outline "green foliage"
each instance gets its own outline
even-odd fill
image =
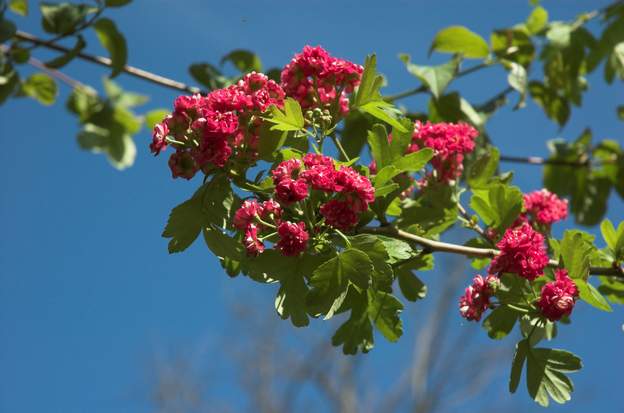
[[[579,371],[582,367],[581,360],[573,354],[563,350],[543,348],[528,348],[526,353],[527,369],[527,386],[530,396],[539,404],[545,407],[549,405],[549,398],[556,402],[561,404],[570,400],[573,389],[573,385],[569,378],[563,373]]]
[[[4,42],[11,39],[15,34],[17,29],[15,23],[14,23],[10,20],[2,18],[0,21],[0,42]]]
[[[573,387],[572,383],[565,373],[579,371],[582,367],[581,360],[573,354],[563,350],[543,348],[531,348],[529,341],[525,339],[517,343],[510,377],[509,388],[512,393],[517,389],[521,376],[523,365],[527,363],[526,376],[527,387],[531,397],[539,404],[545,407],[549,405],[549,398],[560,404],[569,400]]]
[[[466,179],[469,186],[474,189],[487,187],[490,182],[496,173],[498,169],[500,154],[497,148],[492,147],[487,151],[486,151],[473,162],[470,165],[466,174]]]
[[[369,55],[366,59],[360,84],[352,102],[351,109],[356,109],[369,114],[376,118],[389,124],[402,132],[407,132],[406,128],[396,119],[396,109],[389,103],[384,101],[379,91],[383,83],[383,77],[377,74],[376,67],[376,55]]]
[[[385,292],[368,289],[368,296],[369,304],[368,308],[369,318],[389,342],[396,342],[402,336],[403,332],[402,322],[399,315],[403,309],[402,303],[395,297],[391,294]]]
[[[229,216],[233,201],[233,194],[227,178],[222,175],[216,175],[212,180],[205,184],[194,194],[192,198],[179,205],[172,210],[165,228],[162,234],[163,238],[171,238],[169,245],[169,252],[174,253],[183,251],[189,247],[199,235],[203,228],[213,225],[221,228]],[[235,256],[236,249],[220,250],[217,255],[223,256],[230,251],[229,257]],[[217,235],[217,232],[211,232],[207,230],[209,235],[206,240],[209,247],[212,245],[211,249],[215,248],[219,243],[210,243],[210,235]]]
[[[474,189],[470,204],[471,208],[478,214],[487,226],[493,228],[502,234],[515,220],[522,210],[523,204],[523,196],[521,191],[516,187],[500,183],[496,183],[484,189]]]
[[[425,297],[427,293],[427,288],[425,284],[415,275],[410,270],[404,269],[400,269],[396,271],[397,275],[398,283],[403,296],[408,300],[414,302]]]
[[[85,19],[88,14],[94,12],[93,8],[86,4],[60,3],[55,3],[43,2],[39,4],[42,17],[42,26],[45,31],[49,33],[62,35],[72,33],[81,25],[85,23]]]
[[[86,47],[86,43],[83,37],[79,35],[76,38],[76,42],[70,51],[62,55],[50,60],[46,62],[46,66],[50,68],[57,69],[61,68],[70,62]]]
[[[259,73],[262,72],[262,64],[260,59],[257,55],[250,51],[246,50],[239,49],[232,51],[221,59],[221,65],[227,62],[232,63],[242,74],[254,71]]]
[[[416,65],[410,62],[410,56],[406,54],[402,54],[398,56],[405,63],[407,70],[421,81],[423,85],[427,87],[435,98],[439,98],[456,75],[458,70],[459,64],[461,59],[455,58],[444,64],[435,66],[424,66]]]
[[[23,16],[27,16],[29,11],[29,9],[28,0],[9,0],[9,9],[18,14]]]
[[[514,62],[524,67],[528,67],[533,61],[535,54],[535,47],[528,33],[520,28],[515,27],[493,31],[490,37],[490,41],[493,53],[500,59],[506,61]]]
[[[145,123],[148,130],[153,130],[153,128],[165,118],[169,113],[168,109],[154,109],[145,114]]]
[[[530,34],[536,34],[540,32],[544,28],[548,22],[548,13],[542,6],[536,6],[533,10],[527,19],[526,23],[526,27]]]
[[[105,0],[105,3],[106,7],[122,7],[127,5],[133,0]]]
[[[283,113],[277,106],[271,106],[270,110],[271,114],[271,117],[265,117],[266,120],[274,124],[271,128],[271,130],[286,131],[301,131],[304,127],[304,120],[301,108],[298,102],[291,98],[287,98],[284,102],[284,109]]]
[[[458,212],[457,208],[456,195],[451,187],[444,185],[432,185],[417,195],[415,199],[406,199],[403,204],[403,214],[397,221],[398,226],[406,229],[410,232],[426,236],[432,236],[442,233],[456,222]]]
[[[590,259],[590,254],[593,248],[591,241],[586,238],[587,234],[580,231],[566,230],[563,238],[560,244],[560,253],[563,266],[567,269],[570,277],[574,280],[581,279],[586,280],[589,274]]]
[[[194,63],[189,68],[189,72],[194,79],[209,90],[213,90],[225,87],[231,83],[229,79],[223,75],[216,67],[208,63]]]
[[[44,105],[52,105],[56,100],[58,92],[58,88],[55,80],[45,73],[36,73],[27,78],[22,85],[22,92],[27,95],[33,98]]]
[[[100,42],[104,48],[106,48],[110,55],[112,67],[111,78],[115,77],[122,71],[126,64],[127,60],[127,50],[126,41],[123,35],[118,31],[114,22],[107,18],[100,18],[94,23],[93,27]]]
[[[616,260],[619,261],[624,260],[624,221],[619,223],[617,230],[615,228],[613,224],[609,219],[605,219],[601,224],[600,228],[603,237],[610,251]]]
[[[487,42],[479,35],[462,26],[451,26],[440,31],[436,34],[430,48],[430,52],[434,50],[440,52],[459,54],[466,58],[484,58],[488,56],[489,50]]]
[[[505,305],[501,305],[493,310],[483,322],[483,327],[487,332],[489,337],[493,339],[500,340],[509,334],[513,328],[518,318],[518,313],[513,309]]]

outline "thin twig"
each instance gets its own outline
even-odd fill
[[[470,257],[493,258],[500,254],[499,250],[488,248],[478,248],[438,241],[433,240],[404,231],[391,226],[384,226],[382,227],[364,227],[359,230],[359,233],[380,234],[415,243],[436,252],[443,252],[456,254]],[[624,278],[624,269],[620,267],[590,267],[589,271],[590,275],[609,276]],[[548,265],[552,267],[559,267],[559,262],[555,260],[550,260]]]
[[[545,158],[532,156],[526,157],[500,155],[500,161],[505,162],[518,163],[522,163],[536,165],[555,165],[577,167],[586,167],[590,165],[589,158],[585,160],[571,161],[555,159],[547,159]]]
[[[126,65],[122,69],[123,72],[138,78],[163,86],[180,91],[193,94],[197,93],[201,93],[201,89],[158,75],[136,67]],[[30,42],[44,47],[53,50],[66,53],[70,52],[69,48],[59,45],[55,43],[49,44],[45,41],[29,33],[21,31],[17,31],[15,37],[21,40]],[[112,67],[112,63],[110,59],[105,57],[83,53],[81,52],[76,55],[77,58],[107,67]]]

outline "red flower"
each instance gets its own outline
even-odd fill
[[[543,286],[541,292],[541,296],[537,304],[543,315],[547,317],[550,321],[556,321],[560,319],[565,315],[570,315],[573,309],[579,293],[577,288],[573,281],[569,278],[567,270],[563,269],[557,269],[555,273],[556,280],[548,283]]]
[[[276,168],[272,170],[273,181],[276,186],[281,180],[288,179],[292,179],[297,177],[302,167],[302,163],[300,159],[293,158],[286,161],[281,162]]]
[[[543,274],[543,269],[547,266],[549,259],[544,246],[544,239],[542,235],[534,230],[530,225],[525,223],[518,227],[507,229],[503,237],[497,244],[500,254],[493,259],[490,269],[490,273],[498,274],[503,272],[514,273],[529,280],[533,280]]]
[[[354,227],[358,223],[359,219],[358,215],[350,205],[350,204],[344,201],[335,200],[331,200],[320,207],[320,212],[325,219],[327,224],[341,230],[348,230]]]
[[[151,145],[150,143],[150,148],[151,152],[157,155],[167,147],[167,143],[166,138],[169,133],[169,129],[166,122],[163,122],[156,124],[153,130],[153,136],[152,134],[153,139]]]
[[[250,224],[246,229],[243,241],[246,251],[249,256],[256,256],[262,253],[265,249],[264,245],[257,237],[258,227],[254,224]]]
[[[254,223],[256,217],[262,215],[264,208],[254,199],[250,200],[245,200],[239,209],[235,213],[233,220],[233,226],[241,230],[247,229],[250,224]]]
[[[498,278],[490,274],[485,279],[480,275],[476,275],[473,279],[473,284],[467,287],[464,294],[459,301],[459,308],[461,316],[468,320],[479,321],[484,311],[488,309],[490,305],[490,300],[491,296],[495,291],[499,282]]]
[[[305,181],[302,179],[295,180],[288,178],[279,181],[275,189],[276,198],[283,204],[288,205],[305,199],[308,195],[308,187]]]
[[[362,66],[340,59],[332,57],[320,46],[315,47],[305,46],[302,52],[296,55],[281,73],[281,85],[287,95],[296,99],[304,109],[315,107],[326,107],[337,101],[342,115],[348,111],[348,99],[346,94],[352,92],[359,83],[363,70]]]
[[[524,195],[524,204],[527,214],[531,216],[536,222],[542,225],[550,225],[556,222],[567,218],[568,212],[568,201],[565,199],[561,199],[554,194],[545,189],[544,189],[530,193]]]
[[[424,147],[430,148],[434,150],[434,156],[431,161],[431,163],[437,174],[437,180],[444,182],[455,180],[461,175],[463,168],[463,159],[464,155],[473,151],[475,146],[474,140],[478,136],[478,132],[470,125],[463,123],[454,124],[452,123],[439,123],[433,124],[429,122],[423,123],[416,120],[415,127],[412,139],[412,143],[408,148],[407,153],[414,152]]]
[[[172,173],[173,178],[182,177],[189,180],[195,175],[198,170],[198,166],[195,160],[190,152],[186,151],[177,151],[171,155],[168,163]]]
[[[286,256],[297,256],[306,249],[309,236],[305,228],[305,224],[302,222],[294,223],[287,221],[283,221],[278,227],[277,231],[280,239],[277,243],[277,248]]]

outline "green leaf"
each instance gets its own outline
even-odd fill
[[[457,204],[453,190],[449,185],[432,185],[420,192],[414,200],[408,200],[404,201],[402,214],[397,222],[400,227],[423,236],[430,236],[439,234],[454,224],[457,219]]]
[[[600,310],[607,312],[612,312],[612,308],[606,300],[594,286],[588,282],[582,279],[574,280],[579,292],[580,299],[584,301],[588,304]]]
[[[375,124],[372,129],[368,133],[368,142],[372,152],[372,156],[376,163],[379,170],[390,164],[392,160],[392,155],[388,141],[388,136],[385,127],[380,124]]]
[[[175,207],[171,212],[167,223],[162,235],[165,238],[171,238],[168,247],[169,253],[175,253],[183,251],[191,245],[199,235],[203,227],[207,226],[207,221],[204,212],[202,199],[206,188],[202,186],[193,196],[192,198]]]
[[[304,129],[304,119],[300,105],[295,99],[288,97],[284,103],[284,113],[277,106],[273,105],[270,107],[271,117],[264,118],[268,121],[274,124],[271,128],[271,130],[287,131],[299,131]]]
[[[42,17],[42,27],[46,32],[54,34],[68,34],[73,32],[79,25],[83,24],[88,13],[92,11],[91,6],[84,4],[62,3],[53,3],[43,2],[39,4]]]
[[[529,84],[529,90],[532,97],[535,101],[544,111],[549,118],[556,121],[561,126],[565,125],[570,115],[570,106],[567,100],[559,96],[556,90],[548,88],[541,83],[536,81],[531,81]]]
[[[370,319],[375,325],[386,339],[391,342],[396,342],[402,336],[403,332],[402,322],[400,318],[400,314],[403,309],[402,303],[393,295],[385,292],[368,289],[368,299],[369,303],[368,310],[368,314]]]
[[[107,18],[100,18],[94,23],[93,27],[100,42],[104,48],[106,48],[110,55],[112,71],[110,77],[112,78],[118,75],[125,67],[127,60],[127,46],[124,36],[118,31],[114,22]]]
[[[483,58],[487,57],[489,50],[488,45],[482,37],[463,26],[452,26],[439,31],[435,36],[430,49],[430,54],[433,50],[441,52],[460,54],[467,58]]]
[[[233,51],[226,55],[221,59],[221,65],[227,62],[230,62],[243,74],[254,71],[259,73],[262,72],[262,64],[260,58],[252,52],[247,50],[238,49]]]
[[[611,250],[616,251],[616,246],[618,239],[616,230],[612,223],[608,218],[602,221],[600,228],[602,235],[606,243]],[[622,226],[623,230],[624,233],[624,226]]]
[[[587,240],[581,231],[573,230],[566,230],[560,245],[560,252],[564,267],[568,270],[569,277],[576,281],[578,279],[586,280],[589,274],[590,260],[590,255],[593,248],[592,243]]]
[[[516,344],[516,348],[513,359],[509,382],[509,389],[510,393],[515,393],[519,384],[520,379],[525,360],[527,355],[528,343],[526,339],[520,341]]]
[[[341,136],[341,143],[346,152],[351,159],[358,157],[366,143],[368,131],[373,127],[373,121],[368,116],[361,112],[357,111],[350,111],[344,121],[344,125]],[[341,160],[346,160],[341,155]]]
[[[405,64],[408,71],[410,73],[420,80],[431,92],[433,96],[437,98],[442,95],[449,84],[456,75],[459,67],[460,59],[455,58],[445,64],[434,66],[422,66],[416,65],[410,62],[410,56],[406,54],[402,54],[398,56]]]
[[[561,404],[570,400],[573,389],[572,383],[563,372],[572,372],[580,370],[582,366],[580,359],[571,353],[561,350],[556,349],[538,348],[531,349],[529,348],[527,352],[527,386],[530,396],[539,404],[545,407],[549,405],[549,397],[556,402]]]
[[[9,0],[9,9],[18,14],[23,16],[27,16],[28,14],[29,9],[28,0]]]
[[[536,6],[533,10],[527,19],[526,24],[528,31],[532,34],[536,34],[542,30],[546,25],[548,21],[548,13],[542,6]]]
[[[470,204],[471,208],[482,218],[486,225],[502,231],[509,227],[516,219],[522,210],[523,204],[523,196],[521,191],[517,187],[498,183],[491,186],[485,189],[474,189]]]
[[[351,243],[352,247],[367,254],[373,265],[372,284],[377,290],[391,291],[391,287],[394,277],[394,273],[392,268],[389,263],[390,259],[385,245],[377,236],[366,234],[360,234],[349,238]]]
[[[424,168],[426,164],[430,161],[434,154],[432,149],[428,148],[424,148],[406,155],[394,161],[394,162],[391,164],[402,172],[417,172]]]
[[[365,354],[372,349],[374,345],[374,340],[371,322],[368,317],[368,300],[366,292],[358,293],[352,295],[351,312],[349,319],[340,326],[332,338],[332,344],[335,346],[343,345],[343,350],[344,354],[356,354],[359,349]]]
[[[572,25],[560,22],[554,22],[550,24],[550,25],[546,33],[546,37],[554,47],[561,48],[569,47],[571,35],[575,28]]]
[[[469,167],[466,176],[466,180],[471,188],[482,188],[486,186],[495,174],[498,168],[500,156],[499,150],[495,147],[488,147],[488,150],[483,152]]]
[[[216,229],[209,226],[204,226],[202,229],[204,240],[207,246],[215,256],[223,259],[227,258],[240,261],[246,256],[241,242],[223,233],[220,229]]]
[[[339,309],[347,295],[349,284],[351,283],[362,289],[366,289],[370,284],[373,271],[373,263],[366,253],[355,249],[351,248],[345,250],[321,265],[313,272],[310,283],[315,289],[313,297],[322,296],[322,301],[326,302],[325,307],[329,304],[329,308],[323,308],[326,312],[325,319],[331,318]]]
[[[421,299],[425,298],[427,291],[427,287],[418,277],[408,270],[403,269],[396,272],[400,289],[404,297],[408,300],[413,302]]]
[[[124,91],[119,85],[112,80],[107,78],[103,78],[104,91],[115,106],[119,106],[125,108],[131,108],[145,104],[149,100],[148,96],[143,95],[131,92]]]
[[[194,63],[189,68],[189,72],[194,79],[201,84],[210,90],[220,89],[228,85],[229,83],[228,79],[214,66],[208,63]]]
[[[521,108],[525,106],[525,101],[528,84],[528,76],[526,70],[523,66],[519,64],[514,62],[510,62],[508,66],[509,66],[509,73],[507,77],[508,82],[511,87],[520,93],[520,99],[516,105],[515,109]]]
[[[58,92],[58,88],[54,79],[45,73],[37,73],[28,77],[22,85],[22,91],[27,95],[33,98],[44,105],[51,105],[55,102]]]
[[[378,236],[377,238],[383,243],[388,254],[389,258],[388,264],[391,264],[411,258],[413,254],[413,249],[407,242],[399,240],[398,239],[384,236]]]
[[[403,157],[407,150],[409,145],[411,144],[414,126],[414,122],[408,118],[404,118],[399,120],[405,129],[405,132],[398,130],[395,126],[392,130],[392,138],[390,142],[390,151],[392,155],[392,160],[395,161]]]
[[[0,84],[0,104],[4,103],[15,91],[19,84],[19,76],[13,68],[11,64],[6,64],[3,71],[0,67],[0,78],[2,81]]]
[[[514,310],[505,305],[501,305],[492,311],[483,322],[483,328],[488,332],[488,336],[493,339],[499,340],[507,336],[513,328],[518,318],[518,313]]]
[[[150,111],[145,114],[145,122],[146,126],[150,131],[153,130],[156,125],[157,124],[163,121],[163,120],[170,112],[166,109],[155,109]]]
[[[281,280],[281,285],[275,300],[275,306],[276,310],[282,319],[290,318],[293,325],[297,327],[307,326],[309,322],[305,304],[308,290],[303,276],[296,274],[289,275]]]
[[[122,7],[130,3],[133,0],[105,0],[105,3],[106,7]]]
[[[379,91],[383,83],[383,77],[377,74],[376,67],[376,57],[374,54],[367,57],[365,62],[364,69],[359,87],[353,99],[351,108],[356,109],[369,114],[376,118],[385,122],[396,128],[403,133],[408,131],[396,118],[397,111],[391,103],[384,101]]]
[[[76,57],[85,47],[86,43],[81,35],[78,35],[75,44],[71,50],[62,55],[48,61],[44,64],[50,68],[57,69],[63,67]]]
[[[10,20],[1,18],[0,21],[0,42],[4,42],[10,40],[15,34],[17,29],[15,24]]]
[[[490,38],[493,52],[499,59],[503,60],[516,62],[524,67],[528,67],[534,59],[535,53],[535,47],[530,37],[524,30],[517,28],[509,28],[492,32]]]
[[[612,277],[600,277],[601,284],[598,288],[598,291],[606,297],[610,301],[617,304],[624,305],[624,283],[621,279],[617,279]]]

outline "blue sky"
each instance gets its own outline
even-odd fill
[[[160,235],[170,209],[190,196],[198,182],[172,181],[164,157],[154,158],[148,153],[149,133],[145,130],[135,138],[139,149],[135,166],[121,173],[111,168],[103,157],[81,152],[75,141],[78,125],[62,106],[69,90],[62,86],[58,105],[43,107],[30,100],[11,100],[0,109],[0,161],[5,171],[0,178],[0,211],[5,235],[0,239],[0,411],[66,413],[149,412],[144,396],[146,367],[159,348],[171,346],[204,346],[214,359],[226,333],[235,341],[237,331],[230,324],[229,308],[234,301],[252,296],[259,312],[273,318],[273,287],[259,286],[244,278],[229,279],[205,247],[198,242],[183,254],[167,255],[166,242]],[[188,64],[200,61],[216,62],[234,48],[248,48],[260,54],[266,67],[281,66],[306,44],[321,44],[336,56],[362,63],[366,54],[377,52],[379,69],[391,80],[384,93],[398,92],[419,84],[404,69],[396,54],[409,53],[415,63],[439,62],[448,56],[426,57],[430,41],[438,29],[460,23],[487,37],[489,31],[522,21],[530,11],[527,1],[395,1],[318,1],[301,7],[298,2],[266,1],[135,0],[129,7],[109,12],[128,39],[131,64],[189,83]],[[581,303],[574,313],[574,325],[564,329],[554,345],[582,355],[585,368],[573,377],[578,388],[571,403],[553,410],[581,412],[591,407],[606,413],[618,411],[620,404],[624,311],[620,308],[607,315]],[[587,125],[592,127],[596,139],[611,138],[623,144],[622,123],[616,120],[614,106],[624,103],[621,84],[606,86],[600,74],[589,77],[590,87],[581,109],[573,109],[571,122],[561,131],[532,103],[517,113],[506,107],[489,122],[488,130],[503,154],[547,156],[544,140],[560,136],[573,140]],[[410,351],[414,308],[428,303],[409,304],[404,319],[406,336],[400,345],[381,344],[368,356],[370,369],[379,373],[380,386],[402,366],[402,357]],[[505,87],[505,73],[495,68],[454,82],[450,90],[459,90],[471,101],[482,102]],[[117,79],[126,89],[151,95],[146,109],[169,107],[177,93],[122,75]],[[554,19],[570,19],[579,12],[606,5],[606,1],[580,1],[556,0],[543,3]],[[541,188],[541,167],[507,164],[504,169],[515,170],[516,182],[525,192]],[[87,63],[73,62],[65,71],[80,81],[99,86],[106,71]],[[492,388],[493,397],[509,397],[527,411],[539,410],[521,388],[515,396],[507,396],[505,377]],[[38,16],[15,18],[21,29],[41,35]],[[612,195],[608,215],[614,222],[624,218],[623,200]],[[474,328],[484,346],[514,346],[511,339],[491,344],[479,328]],[[414,109],[426,103],[420,96],[403,102]],[[439,271],[422,276],[427,282],[445,274]],[[458,315],[453,321],[459,328],[467,328]],[[93,40],[90,51],[105,54]],[[42,52],[42,60],[53,55]]]

